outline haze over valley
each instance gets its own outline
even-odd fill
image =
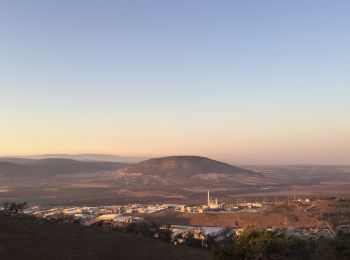
[[[86,204],[103,204],[115,202],[138,202],[142,201],[165,202],[199,202],[204,200],[207,189],[213,191],[217,197],[227,200],[248,199],[246,200],[284,198],[291,197],[295,195],[304,197],[335,196],[350,196],[349,186],[350,182],[350,166],[319,166],[315,165],[273,166],[235,166],[222,162],[199,156],[172,156],[146,160],[137,163],[92,161],[55,158],[46,159],[0,158],[0,200],[25,200],[33,203],[50,204],[69,204],[73,203]]]

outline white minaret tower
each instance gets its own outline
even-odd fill
[[[210,206],[210,192],[208,189],[207,196],[208,196],[207,201],[208,206]]]

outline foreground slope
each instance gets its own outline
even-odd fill
[[[83,227],[76,224],[70,224],[47,220],[21,215],[12,216],[6,215],[0,213],[0,259],[209,259],[209,252],[203,250],[173,245],[151,239],[136,237],[136,236],[123,233],[114,233],[105,231],[99,228]]]

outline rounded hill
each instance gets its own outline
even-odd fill
[[[132,174],[154,175],[167,176],[183,176],[183,177],[196,175],[201,174],[215,173],[224,174],[233,174],[237,175],[244,174],[244,175],[251,174],[255,174],[254,172],[243,169],[226,163],[199,156],[168,156],[170,157],[165,157],[146,160],[136,164],[130,165],[122,169],[118,170],[119,173]]]

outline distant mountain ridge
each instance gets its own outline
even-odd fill
[[[121,156],[109,154],[101,154],[86,153],[82,154],[44,154],[25,156],[0,157],[0,161],[4,161],[4,159],[18,159],[16,158],[25,159],[52,159],[56,158],[63,159],[69,159],[83,161],[96,161],[111,162],[132,163],[136,163],[144,160],[149,159],[149,157],[129,156]]]
[[[257,173],[234,166],[229,164],[204,157],[198,156],[170,156],[166,157],[150,159],[136,164],[129,165],[126,167],[118,170],[118,173],[128,174],[132,174],[141,173],[144,175],[152,175],[167,176],[171,175],[179,177],[185,177],[197,175],[201,174],[216,173],[224,174],[243,175],[258,175]]]
[[[115,170],[126,166],[126,163],[104,162],[92,162],[80,161],[69,159],[55,158],[35,160],[36,159],[10,158],[0,158],[0,175],[8,177],[28,177],[51,176],[65,174],[89,173],[94,172],[111,170]]]

